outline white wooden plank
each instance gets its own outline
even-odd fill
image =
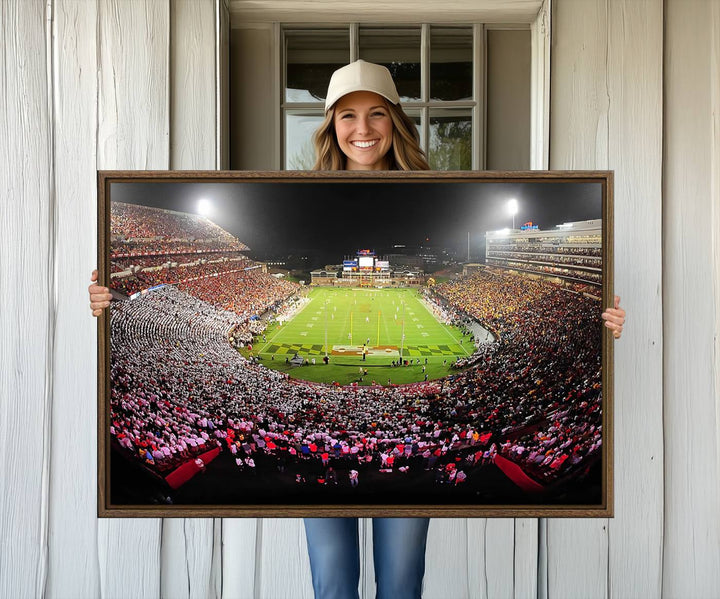
[[[210,587],[208,595],[211,599],[221,599],[223,591],[223,520],[216,517],[213,521],[213,542],[212,551],[213,553],[210,576]]]
[[[531,529],[538,520],[488,519],[432,519],[430,528],[426,560],[427,568],[423,599],[443,598],[448,596],[448,589],[452,589],[452,596],[459,598],[484,599],[496,597],[533,596],[517,594],[517,574],[514,565],[517,559],[515,552],[517,538],[523,546],[532,545],[522,552],[524,556],[532,555],[537,545],[537,534],[531,539],[516,535],[516,522],[528,522]],[[528,565],[523,557],[523,572],[529,577],[520,583],[521,588],[536,588],[535,575],[529,575]]]
[[[540,9],[531,27],[531,90],[530,94],[531,104],[531,140],[530,169],[547,170],[549,161],[549,124],[550,90],[550,52],[551,30],[551,0],[544,0]]]
[[[608,3],[608,25],[609,167],[615,171],[615,288],[630,316],[627,333],[615,346],[614,449],[615,477],[615,518],[609,521],[609,590],[612,597],[662,596],[663,494],[662,378],[657,375],[663,368],[662,306],[662,140],[663,118],[662,96],[663,0],[616,0]]]
[[[252,518],[245,519],[222,519],[223,538],[222,559],[223,568],[222,587],[222,599],[253,599],[260,596],[256,592],[255,572],[258,561],[257,547],[258,543],[257,529],[259,520]]]
[[[539,520],[535,518],[519,518],[514,521],[514,562],[513,578],[514,582],[513,595],[514,599],[535,599],[538,595]]]
[[[218,569],[213,570],[213,559],[221,560],[221,555],[215,555],[213,549],[215,543],[214,534],[214,524],[212,519],[199,518],[197,519],[169,518],[163,520],[161,554],[161,597],[169,599],[216,597],[215,592],[217,585],[212,575],[222,575]]]
[[[49,572],[46,594],[48,598],[99,597],[100,579],[97,552],[97,502],[96,383],[95,379],[97,324],[88,311],[87,290],[89,274],[96,264],[96,171],[97,77],[97,5],[79,0],[56,0],[54,4],[53,35],[55,175],[56,208],[55,213],[55,261],[58,265],[55,298],[57,321],[54,354],[50,497]]]
[[[589,598],[607,598],[608,547],[607,528],[607,520],[599,522],[575,519],[561,520],[548,520],[547,545],[548,543],[547,577],[548,597],[553,597],[573,599],[578,597]]]
[[[98,17],[100,53],[98,127],[98,169],[166,169],[169,165],[169,101],[168,97],[169,7],[168,2],[124,2],[120,0],[100,0]],[[102,597],[156,597],[160,595],[161,566],[160,553],[162,535],[160,519],[126,520],[100,520],[99,526],[98,552],[100,556],[101,587]]]
[[[46,51],[46,17],[44,0],[28,2],[3,2],[0,6],[0,62],[3,66],[0,81],[0,181],[0,343],[0,460],[3,466],[0,470],[0,588],[0,597],[41,597],[45,585],[48,503],[47,484],[48,475],[54,317],[51,293],[53,282],[52,242],[53,194],[51,186],[51,116],[48,111],[49,86]]]
[[[514,586],[515,520],[506,518],[504,519],[488,519],[485,531],[485,556],[484,563],[487,597],[491,598],[498,597],[512,597]],[[469,562],[469,568],[476,562],[470,557]],[[472,523],[472,519],[467,522]]]
[[[717,256],[718,230],[711,227],[717,224],[718,188],[718,108],[718,48],[720,32],[720,12],[714,2],[666,1],[665,104],[665,152],[664,213],[665,389],[664,403],[665,431],[665,539],[663,561],[663,594],[667,596],[716,597],[720,591],[720,521],[717,516],[720,503],[720,465],[718,419],[720,389],[717,385],[718,355],[713,353],[716,348],[719,314],[716,292],[719,278]]]
[[[215,10],[214,0],[170,0],[170,169],[205,170],[214,168],[216,164],[216,125]],[[216,543],[215,534],[221,535],[221,527],[215,527],[213,519],[167,519],[163,524],[161,567],[161,596],[170,599],[215,597],[222,580],[222,554],[212,551]]]
[[[160,556],[161,526],[162,520],[156,519],[151,520],[139,519],[100,519],[98,526],[98,547],[97,556],[100,571],[101,595],[104,599],[124,599],[130,597],[140,599],[156,599],[160,594]]]
[[[607,169],[607,124],[609,101],[606,84],[607,28],[606,0],[587,0],[579,3],[568,0],[555,0],[552,5],[551,90],[551,103],[550,124],[551,128],[550,167],[554,169],[572,168]]]
[[[712,271],[714,275],[714,312],[715,318],[713,335],[714,343],[713,356],[720,357],[720,26],[720,5],[714,3],[711,14],[711,22],[713,26],[710,75],[711,103],[713,116],[712,121],[711,158],[711,204],[712,258]],[[715,359],[712,366],[712,378],[716,397],[720,390],[720,360]],[[716,410],[716,423],[715,430],[720,430],[720,410]]]
[[[171,0],[171,37],[170,54],[171,76],[170,104],[171,108],[170,168],[204,170],[216,168],[216,96],[217,92],[216,69],[215,11],[214,0]]]
[[[548,518],[542,518],[538,520],[538,558],[537,593],[538,599],[548,599],[549,595],[548,580],[548,549],[547,536]]]
[[[463,565],[466,569],[466,573],[468,596],[474,599],[488,599],[487,584],[487,562],[486,557],[487,543],[486,534],[489,519],[473,519],[467,521],[466,529],[467,529],[465,542],[468,547],[468,557]]]
[[[150,2],[126,2],[122,0],[98,0],[98,16],[100,43],[99,87],[98,158],[100,169],[167,169],[169,164],[169,69],[168,65],[169,29],[169,3],[164,1]]]
[[[578,2],[555,0],[553,4],[553,41],[551,53],[552,67],[550,169],[603,169],[608,167],[608,121],[609,99],[607,87],[607,14],[604,0]],[[546,528],[546,538],[541,539],[546,550],[547,572],[540,575],[547,585],[547,596],[562,598],[606,598],[608,593],[608,553],[607,520],[549,519]]]
[[[426,577],[423,595],[425,599],[443,598],[448,596],[448,589],[452,589],[452,597],[479,599],[513,596],[514,521],[510,519],[432,519],[429,532],[426,559]]]
[[[217,167],[223,170],[230,169],[230,121],[229,117],[230,63],[230,20],[229,9],[227,0],[215,0],[216,40],[216,48],[217,112],[218,116],[216,125],[217,131],[216,141]]]
[[[373,534],[373,529],[372,518],[359,518],[359,539],[360,561],[360,581],[359,585],[360,595],[361,599],[374,597],[376,592],[374,565]]]
[[[448,590],[452,589],[453,596],[459,599],[466,599],[476,596],[478,588],[484,590],[484,587],[477,587],[471,584],[469,567],[471,555],[478,556],[472,549],[483,546],[485,520],[469,520],[458,518],[438,518],[430,520],[426,553],[426,570],[423,585],[423,599],[440,599],[448,596]],[[473,534],[473,530],[479,522],[484,527],[482,536]],[[481,571],[485,559],[475,560],[474,567]]]
[[[581,3],[555,2],[556,18],[554,22],[553,73],[552,168],[609,168],[615,170],[615,287],[630,315],[630,329],[616,346],[615,373],[615,519],[595,523],[570,521],[548,522],[548,596],[660,596],[661,588],[663,489],[661,420],[662,370],[662,335],[657,323],[662,321],[661,273],[662,89],[662,4],[658,2],[587,2]],[[641,266],[634,257],[643,255]]]
[[[258,519],[258,552],[255,571],[255,596],[277,599],[312,599],[313,595],[309,560],[304,525],[302,519],[275,519]]]
[[[467,564],[469,597],[481,599],[496,597],[514,597],[515,520],[508,518],[490,518],[486,520],[475,519],[467,520],[468,536],[467,541],[468,553]]]

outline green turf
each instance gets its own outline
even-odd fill
[[[275,324],[266,331],[266,341],[258,340],[253,348],[253,354],[259,355],[266,366],[289,373],[292,377],[321,382],[353,383],[360,378],[359,367],[368,368],[368,373],[360,384],[370,384],[373,380],[386,385],[389,379],[394,384],[423,381],[426,372],[430,381],[452,372],[450,366],[456,358],[469,355],[473,348],[472,343],[457,328],[440,323],[424,305],[416,289],[343,289],[318,287],[309,290],[309,303],[290,320],[281,326]],[[402,347],[403,360],[413,360],[410,367],[390,367],[392,360],[399,361],[402,331],[406,337]],[[285,363],[296,354],[311,361],[315,357],[316,365],[296,366]],[[326,331],[330,365],[324,365],[322,359],[326,351]],[[360,351],[365,343],[370,350],[363,362]]]

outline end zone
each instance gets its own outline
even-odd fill
[[[330,353],[335,356],[362,356],[363,350],[363,345],[334,345]],[[393,357],[399,357],[399,350],[397,346],[384,346],[371,346],[366,348],[366,352],[368,356]]]

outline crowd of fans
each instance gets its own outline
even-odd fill
[[[300,286],[296,283],[276,278],[258,269],[253,270],[235,271],[224,273],[220,276],[213,276],[186,281],[179,285],[180,289],[195,297],[202,299],[220,309],[230,311],[245,319],[260,315],[269,310],[274,310],[285,300],[297,292]]]
[[[546,274],[564,278],[585,281],[591,284],[602,284],[602,249],[599,245],[598,235],[580,239],[578,243],[559,245],[559,240],[549,239],[544,243],[514,243],[492,242],[488,244],[486,263],[490,265]]]
[[[129,241],[113,240],[110,255],[111,259],[132,258],[150,256],[166,256],[172,254],[220,254],[231,251],[233,252],[246,251],[250,248],[237,240],[226,241],[222,240],[198,240],[194,241],[182,240],[159,240],[133,240]]]
[[[586,271],[587,270],[571,270],[557,266],[550,266],[542,265],[526,262],[521,262],[505,261],[489,258],[486,261],[488,265],[497,266],[503,268],[512,268],[554,276],[561,277],[569,277],[578,280],[598,285],[602,285],[602,273]]]
[[[548,244],[524,244],[520,245],[513,244],[491,243],[489,248],[493,251],[508,251],[513,252],[521,250],[524,252],[530,252],[544,254],[566,254],[578,256],[587,256],[602,257],[602,248],[594,244],[590,247],[585,247],[582,245],[573,245],[563,246]]]
[[[602,261],[601,257],[585,257],[574,255],[553,255],[546,253],[529,253],[514,251],[497,251],[492,253],[493,257],[509,259],[528,260],[538,262],[547,262],[572,265],[595,267],[598,268],[602,266]]]
[[[196,279],[230,273],[257,267],[255,263],[243,257],[237,259],[213,262],[207,262],[201,259],[195,263],[178,266],[172,266],[166,261],[164,265],[137,271],[135,274],[123,277],[116,277],[111,280],[111,288],[126,295],[130,295],[140,290],[166,284],[177,284]]]
[[[159,255],[149,256],[135,256],[111,260],[111,273],[138,270],[144,268],[160,267],[169,264],[185,265],[195,263],[200,259],[195,251],[191,253],[167,253]],[[246,257],[241,253],[237,252],[218,251],[220,252],[207,252],[202,257],[204,260],[216,262],[220,260],[238,260]]]
[[[172,254],[222,254],[229,251],[233,252],[248,251],[248,247],[226,231],[206,218],[198,215],[118,202],[111,202],[111,240],[110,259],[135,258],[132,262],[136,264],[137,258],[151,256],[168,256]]]
[[[438,482],[462,482],[498,452],[521,465],[529,474],[546,483],[581,474],[599,454],[602,438],[599,300],[543,281],[488,269],[436,286],[425,299],[438,318],[470,329],[477,323],[494,334],[496,342],[479,344],[473,356],[458,362],[456,374],[436,381],[400,386],[343,387],[296,380],[243,357],[235,348],[262,333],[267,315],[285,319],[305,304],[297,284],[272,277],[237,251],[248,247],[206,219],[197,216],[130,205],[113,203],[111,252],[121,264],[133,263],[133,275],[113,278],[113,289],[129,297],[153,287],[162,287],[131,300],[112,302],[111,316],[111,435],[126,452],[161,474],[217,445],[234,455],[238,467],[256,469],[255,456],[276,461],[280,471],[293,462],[352,468],[378,467],[381,472],[403,472],[418,467],[438,470]]]
[[[500,451],[526,466],[544,480],[579,467],[588,458],[598,456],[601,443],[601,333],[600,304],[598,300],[542,281],[532,281],[523,276],[480,270],[468,278],[438,286],[436,293],[451,304],[462,306],[464,312],[499,334],[499,343],[480,346],[466,364],[475,366],[461,375],[462,389],[457,389],[454,397],[473,396],[468,405],[493,408],[489,416],[506,440]]]
[[[111,202],[111,239],[128,240],[134,239],[143,240],[207,240],[231,242],[235,239],[226,231],[208,219],[199,215],[118,202]]]
[[[122,445],[153,468],[168,469],[187,456],[218,444],[235,455],[239,467],[248,468],[247,461],[257,454],[273,457],[283,464],[304,460],[341,465],[372,464],[388,472],[422,465],[442,468],[460,458],[476,465],[496,450],[517,462],[545,483],[580,470],[600,448],[600,303],[549,284],[516,276],[481,271],[466,279],[438,286],[435,291],[447,317],[471,318],[500,333],[499,342],[481,346],[473,357],[473,366],[443,380],[403,386],[342,387],[291,380],[284,374],[247,361],[227,343],[241,321],[235,313],[188,294],[200,293],[214,300],[221,289],[179,289],[169,286],[133,301],[112,304],[112,432]],[[472,468],[466,468],[462,477],[472,476]]]

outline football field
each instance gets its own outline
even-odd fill
[[[260,356],[266,366],[287,372],[292,376],[314,381],[369,384],[373,381],[383,384],[424,381],[426,373],[429,380],[448,374],[454,359],[472,354],[474,344],[456,328],[439,322],[426,306],[416,289],[346,289],[317,287],[310,290],[307,304],[287,322],[281,325],[276,323],[266,331],[265,340],[257,339],[253,353]],[[360,375],[360,368],[368,369],[368,375]],[[329,364],[323,364],[323,358],[327,353]]]

